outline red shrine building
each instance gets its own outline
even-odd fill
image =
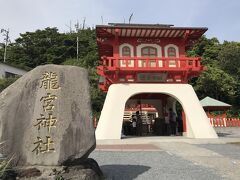
[[[102,91],[107,92],[107,94],[96,131],[96,139],[120,139],[123,120],[125,110],[135,106],[139,103],[154,106],[158,117],[164,119],[170,108],[176,111],[176,103],[181,104],[185,117],[185,131],[184,136],[195,138],[216,138],[217,136],[209,122],[205,113],[191,85],[187,84],[190,78],[198,76],[205,68],[201,65],[201,57],[186,57],[185,51],[194,44],[207,30],[207,28],[185,27],[174,27],[173,25],[151,24],[127,24],[109,23],[109,25],[100,25],[96,26],[97,42],[99,50],[100,60],[100,64],[97,68],[97,73],[101,76],[99,86]]]

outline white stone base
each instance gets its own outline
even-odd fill
[[[160,93],[169,95],[176,99],[182,106],[184,110],[186,117],[187,130],[186,131],[186,137],[195,138],[216,138],[218,137],[215,131],[211,125],[191,85],[187,84],[112,84],[109,88],[101,114],[96,131],[96,139],[121,139],[121,131],[122,127],[125,104],[130,97],[137,94],[146,93]]]

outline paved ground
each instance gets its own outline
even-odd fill
[[[135,179],[142,180],[177,179],[188,180],[229,179],[240,180],[240,144],[231,144],[229,143],[240,142],[240,138],[224,138],[208,140],[206,139],[197,140],[180,137],[150,137],[146,138],[133,138],[111,141],[98,141],[96,150],[89,156],[93,158],[98,162],[106,177],[106,179],[119,180],[126,180]]]

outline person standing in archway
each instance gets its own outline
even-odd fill
[[[176,113],[174,112],[173,111],[171,107],[169,110],[169,118],[171,131],[171,135],[176,135]]]
[[[136,135],[136,130],[137,126],[136,117],[135,115],[132,115],[132,135],[136,136],[134,135]]]
[[[136,119],[137,119],[136,123],[137,127],[136,126],[137,136],[142,136],[142,120],[140,116],[139,111],[137,111],[136,114]]]

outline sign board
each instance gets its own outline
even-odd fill
[[[167,74],[168,73],[138,73],[137,76],[137,81],[140,82],[166,82]]]

